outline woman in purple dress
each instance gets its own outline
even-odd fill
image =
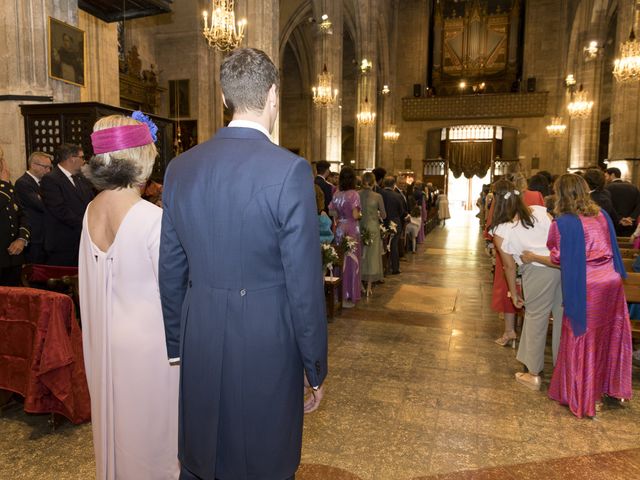
[[[578,175],[566,174],[559,177],[555,184],[557,198],[555,212],[558,217],[551,225],[547,245],[550,251],[549,258],[527,253],[527,260],[540,261],[560,266],[565,309],[558,358],[549,389],[549,397],[567,406],[576,417],[595,417],[597,405],[605,395],[617,399],[630,399],[632,392],[632,342],[629,318],[622,281],[625,274],[611,219],[590,199],[589,188],[584,179]]]
[[[339,177],[339,190],[335,193],[329,206],[330,214],[337,217],[336,242],[339,246],[345,236],[349,236],[356,241],[356,247],[354,252],[345,254],[343,265],[342,279],[343,307],[351,308],[361,299],[361,286],[360,263],[361,254],[360,235],[358,221],[361,216],[361,209],[360,198],[355,189],[356,176],[354,170],[350,167],[344,167],[341,171]]]

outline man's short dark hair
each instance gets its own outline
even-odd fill
[[[607,168],[606,173],[610,175],[612,175],[617,178],[621,178],[621,170],[615,167],[610,167],[612,168]]]
[[[325,160],[321,160],[316,162],[315,167],[316,165],[316,172],[320,175],[324,174],[326,171],[330,169],[330,163]]]
[[[550,185],[551,185],[552,181],[552,175],[550,172],[545,170],[542,170],[538,172],[537,175],[541,175],[545,177]]]
[[[591,190],[600,190],[604,187],[605,183],[605,179],[604,174],[600,169],[592,168],[586,171],[583,175],[583,177]]]
[[[383,181],[383,187],[386,188],[393,188],[396,184],[396,179],[392,176],[386,176]]]
[[[55,151],[54,159],[53,163],[56,165],[64,161],[73,156],[77,155],[83,149],[80,145],[69,143],[65,143],[58,146]]]
[[[372,170],[372,172],[375,177],[378,184],[383,180],[387,173],[385,169],[381,167],[377,167]]]
[[[252,48],[241,48],[233,51],[222,63],[220,70],[220,82],[226,105],[231,110],[232,114],[250,111],[260,112],[264,109],[269,89],[274,85],[279,86],[279,75],[278,70],[266,53],[260,50]]]

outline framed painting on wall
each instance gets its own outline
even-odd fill
[[[49,17],[49,41],[48,48],[49,70],[49,77],[79,86],[85,86],[85,32],[73,26],[51,17]]]

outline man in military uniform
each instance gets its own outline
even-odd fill
[[[16,203],[13,186],[10,181],[10,175],[4,159],[2,150],[0,148],[0,286],[15,286],[20,285],[20,277],[21,267],[24,262],[23,251],[29,240],[29,230],[26,223],[26,217]]]

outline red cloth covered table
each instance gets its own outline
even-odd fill
[[[55,266],[36,264],[30,264],[25,266],[27,279],[30,282],[44,283],[51,279],[58,279],[67,276],[71,276],[78,275],[78,267],[59,266]]]
[[[30,413],[59,413],[74,423],[80,423],[90,420],[90,401],[83,360],[81,331],[75,317],[73,302],[69,296],[53,292],[28,288],[0,287],[0,388],[15,392],[25,397],[24,410]]]

